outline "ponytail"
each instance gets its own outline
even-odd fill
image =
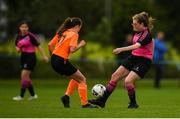
[[[57,33],[59,36],[62,36],[63,32],[67,31],[66,30],[71,28],[77,25],[81,26],[82,24],[82,20],[81,19],[77,17],[72,17],[74,18],[67,17],[69,18],[66,18],[62,25],[58,28]]]
[[[135,14],[132,18],[137,20],[139,23],[143,23],[145,27],[148,27],[151,31],[153,29],[153,25],[154,19],[150,16],[149,15],[147,12],[142,12],[138,14]]]

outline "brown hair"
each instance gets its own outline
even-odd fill
[[[58,27],[57,34],[60,36],[62,36],[62,33],[68,29],[69,29],[77,25],[81,26],[82,24],[82,20],[81,19],[77,17],[74,17],[72,18],[69,17],[65,19],[65,20],[59,28]]]
[[[19,28],[20,27],[22,26],[20,25],[26,24],[28,27],[29,29],[29,25],[28,21],[24,20],[20,21],[18,24],[18,29],[17,27],[18,33],[19,34],[21,34],[21,32]]]
[[[146,28],[147,26],[150,30],[153,29],[153,23],[154,19],[150,16],[149,15],[147,12],[143,12],[136,14],[131,18],[137,20],[137,22],[141,23],[139,24],[143,23]]]

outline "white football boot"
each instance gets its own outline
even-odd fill
[[[19,96],[17,96],[12,98],[14,99],[12,100],[19,101],[23,100],[23,97]]]
[[[33,100],[38,98],[37,94],[33,95],[35,96],[31,96],[27,99],[29,100]]]

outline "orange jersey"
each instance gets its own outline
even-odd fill
[[[54,50],[53,50],[52,54],[54,54],[61,57],[65,59],[69,59],[70,49],[71,46],[76,47],[77,47],[78,37],[79,39],[79,34],[72,31],[67,31],[69,30],[65,31],[61,37],[60,37],[57,33],[54,37],[50,42],[49,44],[52,48],[53,45],[53,47],[55,46]]]

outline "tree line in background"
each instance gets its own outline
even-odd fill
[[[6,43],[0,41],[0,65],[1,63],[0,72],[1,78],[8,78],[19,77],[19,69],[18,58],[12,40],[18,31],[18,23],[23,20],[29,21],[30,25],[30,31],[35,33],[44,35],[46,40],[50,40],[54,35],[57,29],[61,24],[67,17],[74,17],[74,16],[82,18],[83,22],[83,26],[80,35],[80,39],[84,39],[88,42],[89,41],[88,45],[82,50],[77,55],[80,60],[73,60],[80,68],[85,69],[89,71],[86,75],[90,77],[106,77],[112,75],[110,74],[116,66],[119,59],[115,62],[114,60],[115,56],[111,54],[113,47],[121,47],[125,39],[127,34],[132,33],[132,28],[131,24],[132,20],[132,16],[137,13],[144,11],[148,12],[155,20],[154,25],[154,29],[151,31],[154,37],[157,31],[164,31],[166,34],[167,43],[171,44],[171,50],[178,52],[177,50],[180,50],[179,43],[180,36],[179,31],[179,23],[180,15],[178,12],[180,8],[177,0],[135,0],[68,0],[29,0],[31,1],[24,0],[0,0],[0,34],[3,27],[6,28],[7,32],[8,39]],[[55,76],[51,69],[49,65],[39,62],[37,70],[38,74],[34,74],[35,77],[48,77],[43,74],[48,74],[49,77]],[[179,75],[173,75],[175,74],[179,74],[179,65],[168,65],[168,67],[166,70],[166,77],[179,77]],[[2,5],[2,1],[6,3],[7,8],[1,11]],[[153,77],[153,70],[151,70],[147,77]],[[3,17],[7,19],[7,22],[1,22]],[[168,60],[174,60],[170,54]],[[42,44],[47,47],[47,41]],[[89,60],[88,64],[86,62],[87,59],[93,59],[95,60]],[[3,72],[5,68],[7,71]],[[81,59],[86,59],[82,61]],[[9,54],[7,53],[9,50]],[[98,74],[95,72],[99,72]]]
[[[180,9],[178,0],[137,0],[139,1],[131,0],[29,0],[31,1],[23,0],[5,0],[8,7],[7,15],[8,21],[8,32],[9,36],[14,36],[17,32],[17,28],[18,22],[22,20],[26,20],[30,22],[31,27],[31,31],[38,33],[43,34],[48,38],[52,38],[56,31],[56,30],[64,20],[65,18],[70,17],[77,16],[83,19],[83,27],[81,31],[81,37],[96,42],[98,42],[104,45],[109,45],[109,44],[117,46],[121,46],[125,39],[125,35],[132,32],[131,21],[131,17],[138,12],[145,11],[149,13],[156,19],[154,24],[155,26],[153,32],[154,36],[156,32],[160,30],[165,32],[167,37],[166,36],[167,41],[171,42],[176,48],[180,49],[178,46],[179,45],[180,33],[179,25],[180,15],[178,12]]]

